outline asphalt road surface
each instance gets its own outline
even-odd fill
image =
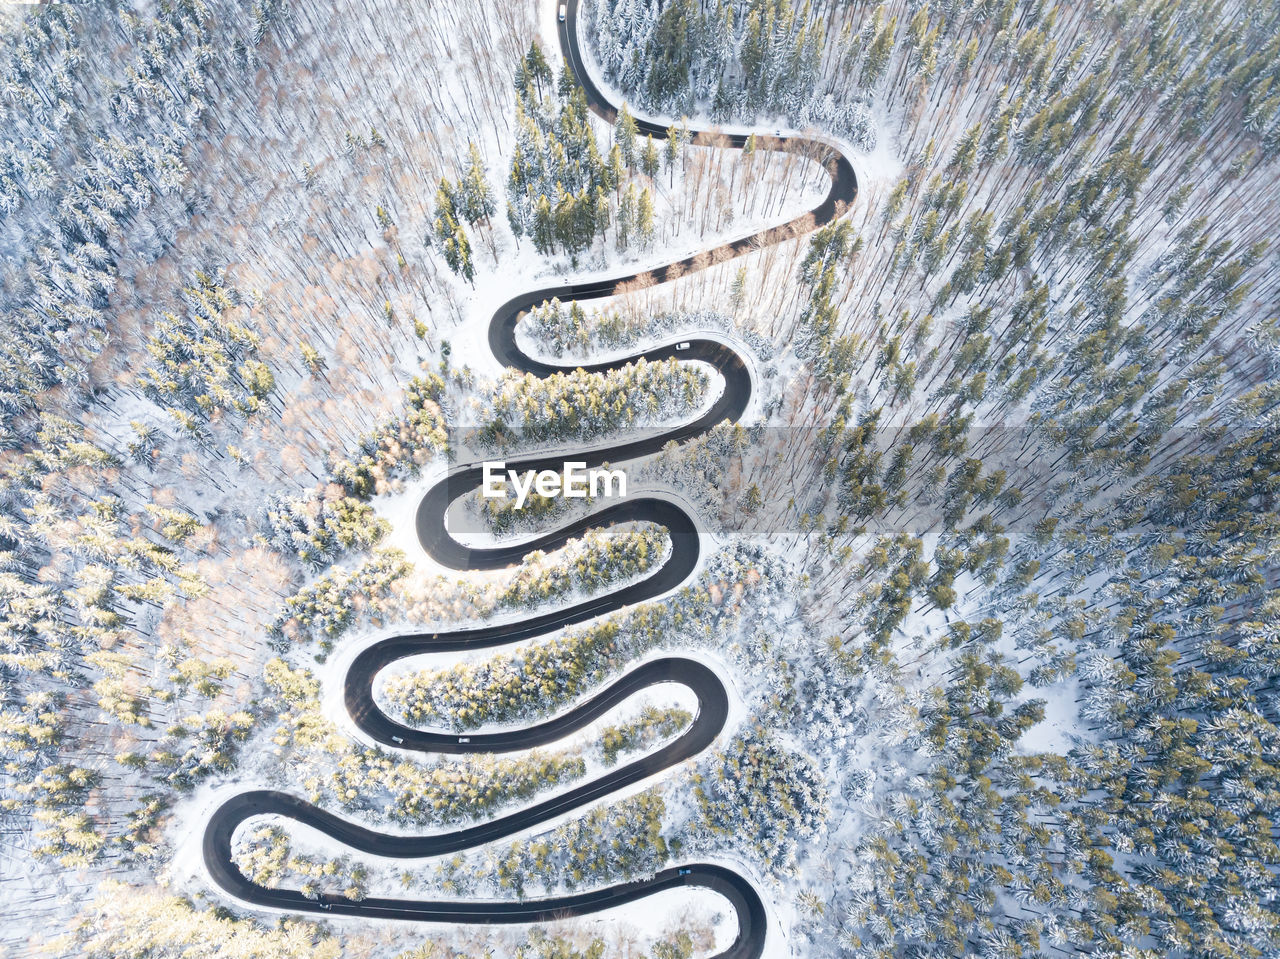
[[[691,863],[667,869],[650,878],[572,895],[520,901],[365,899],[356,902],[333,894],[310,899],[297,890],[260,887],[242,875],[231,860],[231,842],[238,824],[256,816],[279,815],[315,828],[355,851],[386,857],[413,859],[470,849],[536,827],[635,784],[700,753],[717,738],[727,718],[727,692],[713,671],[693,659],[670,656],[649,661],[631,670],[590,699],[545,722],[518,730],[460,735],[417,730],[396,722],[376,707],[372,690],[380,670],[403,658],[424,653],[496,647],[547,634],[665,594],[683,583],[697,566],[700,545],[696,525],[686,512],[666,499],[631,497],[537,539],[509,547],[469,548],[450,535],[445,519],[450,503],[481,486],[479,463],[456,467],[423,497],[416,515],[417,534],[424,549],[441,564],[460,570],[506,568],[534,549],[553,550],[589,528],[629,521],[647,521],[664,526],[671,536],[672,554],[653,575],[603,597],[510,624],[444,632],[403,634],[375,643],[355,657],[344,680],[344,703],[357,727],[380,743],[401,749],[437,753],[502,753],[549,745],[588,725],[628,697],[657,683],[680,683],[695,693],[699,707],[689,730],[655,752],[572,789],[486,822],[442,833],[412,835],[378,832],[324,811],[291,793],[266,790],[243,792],[226,801],[211,815],[202,844],[205,864],[213,880],[229,894],[248,903],[295,912],[449,923],[530,923],[586,915],[685,885],[709,889],[726,898],[738,919],[738,936],[716,959],[758,959],[764,949],[768,920],[759,894],[747,879],[717,864]],[[714,366],[724,378],[725,390],[708,411],[694,421],[656,436],[573,455],[589,467],[650,456],[672,441],[683,442],[742,415],[753,389],[746,365],[734,350],[716,341],[692,338],[684,350],[671,345],[584,369],[604,371],[638,360],[699,360]],[[843,214],[857,194],[856,177],[848,160],[833,146],[811,138],[758,135],[756,149],[800,153],[824,165],[832,181],[823,203],[799,218],[647,272],[656,284],[816,229]],[[528,357],[516,346],[515,327],[525,311],[554,297],[564,302],[605,298],[641,274],[631,273],[600,280],[545,288],[518,295],[499,308],[490,322],[489,344],[497,360],[522,372],[544,377],[563,369]],[[560,47],[595,113],[612,123],[618,114],[584,68],[575,28],[579,0],[568,0],[566,21],[559,24]],[[562,470],[564,457],[536,456],[506,463],[509,469]],[[749,137],[733,133],[708,140],[720,146],[742,148]],[[666,138],[667,128],[636,118],[640,133]]]

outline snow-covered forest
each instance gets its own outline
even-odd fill
[[[844,138],[864,150],[874,149],[877,133],[866,99],[846,85],[841,98],[823,81],[824,60],[840,48],[827,43],[828,20],[786,0],[702,3],[697,0],[588,0],[586,21],[595,41],[594,51],[603,74],[645,110],[667,115],[705,114],[722,123],[748,124],[756,120],[783,117],[791,126],[811,126]]]
[[[583,0],[575,15],[587,69],[621,109],[614,123],[598,118],[559,55],[557,4],[528,0],[108,2],[23,7],[0,20],[0,823],[1,954],[107,957],[685,957],[718,955],[734,938],[733,913],[715,894],[666,894],[593,916],[505,927],[281,914],[227,896],[200,862],[203,828],[220,798],[251,788],[278,788],[369,829],[407,835],[467,828],[566,791],[675,743],[698,719],[686,687],[653,686],[547,747],[501,754],[430,754],[370,741],[341,708],[343,673],[359,650],[390,635],[513,622],[626,589],[672,561],[674,540],[651,522],[589,530],[504,570],[461,572],[432,561],[414,534],[418,501],[456,460],[460,428],[503,455],[616,442],[698,417],[723,386],[704,364],[674,358],[538,378],[504,370],[489,351],[488,320],[512,296],[583,276],[638,275],[596,304],[554,300],[530,310],[514,335],[530,356],[585,363],[710,335],[746,356],[754,396],[745,414],[627,468],[633,490],[677,501],[695,513],[703,547],[694,571],[667,596],[504,647],[408,658],[378,678],[376,702],[409,728],[467,734],[535,725],[574,709],[635,667],[673,653],[708,664],[730,692],[726,728],[706,750],[629,791],[497,843],[413,862],[363,855],[285,817],[257,816],[235,833],[234,865],[256,883],[342,899],[528,899],[632,882],[698,860],[743,874],[767,903],[769,956],[1265,956],[1280,953],[1280,675],[1276,403],[1280,355],[1280,7],[1263,1],[1093,0],[1068,6],[1016,0]],[[857,177],[857,199],[829,221],[653,281],[661,266],[802,216],[827,194],[829,172],[815,158],[711,131],[808,130],[845,150]],[[526,512],[468,502],[497,542],[521,541],[589,510],[536,496]]]

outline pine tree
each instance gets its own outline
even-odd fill
[[[660,160],[658,150],[651,134],[646,139],[646,145],[642,157],[641,167],[644,174],[651,179],[657,176],[660,165]]]
[[[604,167],[605,174],[604,182],[608,188],[619,191],[625,178],[625,168],[621,149],[616,142],[610,150],[608,164]]]
[[[611,221],[611,203],[610,198],[603,185],[597,187],[594,204],[594,232],[599,234],[603,240]]]
[[[647,187],[641,190],[637,206],[636,221],[636,229],[642,248],[647,249],[651,246],[655,238],[655,218],[652,197]]]
[[[446,222],[447,231],[443,244],[443,248],[447,265],[455,272],[474,285],[474,269],[470,241],[462,224],[451,219]]]
[[[735,315],[739,313],[745,303],[747,280],[747,271],[745,266],[740,266],[735,275],[730,294],[730,306]]]
[[[532,229],[531,234],[535,249],[542,254],[550,254],[554,249],[556,238],[555,222],[549,199],[546,195],[540,195],[537,200],[534,209]]]
[[[435,239],[442,244],[454,234],[458,218],[457,201],[457,190],[447,179],[441,178],[438,185],[435,198],[435,215],[433,223],[433,231]]]
[[[631,182],[619,205],[615,235],[615,241],[619,251],[624,250],[628,247],[637,224],[637,198],[635,184]]]
[[[552,71],[537,40],[532,42],[523,64],[525,70],[536,86],[539,99],[544,95],[543,84],[550,84],[552,77]]]
[[[638,129],[634,119],[630,113],[626,103],[624,103],[615,123],[615,142],[621,150],[621,156],[627,167],[632,168],[636,166],[637,155],[636,153]]]
[[[469,147],[469,162],[468,167],[459,185],[458,194],[459,213],[469,223],[474,224],[481,220],[487,220],[496,210],[496,200],[485,174],[483,161],[475,144],[471,143]]]

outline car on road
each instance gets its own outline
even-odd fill
[[[691,343],[686,341],[678,344],[675,349],[678,351],[684,351],[690,349]]]
[[[680,868],[678,871],[678,876],[687,876],[692,874],[692,870],[689,868]]]
[[[566,20],[567,12],[567,5],[563,3],[559,5],[558,18],[560,22],[564,22]]]
[[[399,744],[404,744],[404,739],[397,735],[393,735],[391,738],[394,743]]]
[[[470,737],[459,737],[458,744],[465,744],[470,742]]]
[[[332,904],[327,902],[318,902],[319,908],[320,908],[326,911],[331,911],[332,908]]]

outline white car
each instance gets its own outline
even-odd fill
[[[560,22],[565,22],[567,15],[567,5],[562,3],[559,7],[558,14],[558,18]]]
[[[393,742],[399,744],[403,744],[404,742],[403,738],[397,735],[393,735],[391,738]]]
[[[465,744],[470,742],[470,737],[459,737],[458,744]]]
[[[683,351],[687,350],[691,348],[691,343],[686,341],[678,344],[675,348],[678,351]]]

